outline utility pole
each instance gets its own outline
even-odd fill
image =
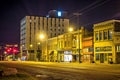
[[[73,16],[74,14],[77,18],[77,22],[78,26],[77,24],[77,29],[80,29],[80,24],[79,23],[80,17],[79,19],[80,15],[83,15],[81,13],[77,12],[78,13],[73,13]]]
[[[81,15],[83,14],[76,12],[78,13],[73,13],[73,15],[77,16],[77,22],[78,26],[77,24],[78,36],[78,47],[79,59],[79,63],[81,63],[81,59],[80,48],[80,30],[81,28],[79,23],[79,19],[80,15]]]

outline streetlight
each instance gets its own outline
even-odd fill
[[[29,45],[30,49],[30,50],[29,54],[30,52],[29,56],[29,60],[33,60],[32,57],[32,49],[33,45],[31,44]]]
[[[47,46],[48,42],[48,38],[46,34],[40,34],[39,37],[42,41],[45,37],[46,39],[45,38],[46,44],[45,42],[46,46],[45,45],[46,48],[45,49],[46,51],[45,60],[48,60],[48,44]],[[42,54],[43,52],[43,48],[42,49]],[[43,43],[42,46],[43,47]]]
[[[25,46],[24,44],[21,44],[20,49],[21,47],[20,52],[21,52],[19,60],[20,60],[20,57],[22,59],[24,52],[23,54],[23,50]],[[27,51],[26,57],[28,58],[28,53]]]
[[[37,43],[38,44],[38,49],[39,49],[40,44],[41,44],[41,50],[39,54],[40,54],[40,61],[42,57],[41,56],[43,56],[42,52],[43,53],[43,42],[42,41],[43,41],[43,39],[45,38],[45,35],[42,33],[39,35],[39,38],[41,42]],[[42,43],[42,44],[41,43]]]
[[[34,47],[32,46],[34,45],[30,44],[30,48]]]
[[[73,30],[73,28],[71,26],[69,29],[69,32],[72,32]]]
[[[40,61],[40,44],[42,43],[38,42],[37,45],[37,52],[36,57],[36,61]]]
[[[39,38],[42,40],[43,38],[44,40],[44,34],[40,34]]]

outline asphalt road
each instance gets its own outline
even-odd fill
[[[47,63],[39,62],[19,62],[15,61],[13,62],[9,62],[5,61],[7,62],[0,62],[0,65],[10,67],[14,67],[18,69],[19,70],[29,73],[33,76],[40,75],[46,75],[50,76],[54,78],[54,80],[120,80],[120,64],[87,64],[71,63],[51,63],[45,62]]]

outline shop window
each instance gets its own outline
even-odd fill
[[[98,57],[101,55],[97,54],[96,55],[96,60],[97,60],[101,59]]]
[[[90,57],[90,55],[84,55],[84,59],[85,61],[89,61]]]
[[[84,52],[88,52],[88,48],[84,48],[83,51]]]
[[[96,52],[100,52],[100,47],[96,47],[95,50]]]
[[[108,30],[108,39],[111,40],[112,38],[112,30]]]
[[[112,53],[108,53],[108,56],[112,56]]]
[[[89,52],[93,52],[94,51],[93,47],[90,47],[89,50]]]

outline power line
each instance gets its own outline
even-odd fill
[[[100,6],[108,2],[109,1],[111,0],[96,0],[98,1],[94,2],[86,7],[78,11],[75,12],[83,14],[93,9],[95,9],[95,8]],[[69,19],[74,17],[73,13],[72,16],[69,17]]]
[[[96,1],[84,8],[77,12],[81,12],[95,5],[101,1],[102,0],[98,0]]]
[[[90,8],[90,9],[87,10],[81,13],[83,14],[91,10],[104,4],[108,2],[109,1],[111,0],[107,0],[103,2],[102,3]]]

